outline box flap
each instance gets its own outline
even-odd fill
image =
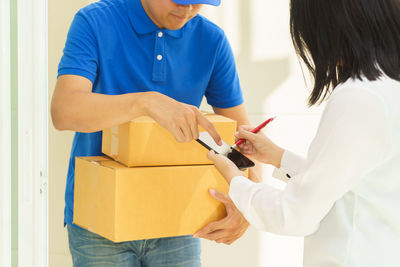
[[[211,114],[210,113],[206,114],[202,114],[207,117],[207,119],[211,122],[232,122],[233,120],[229,118],[219,115],[215,114]],[[156,121],[150,117],[146,116],[142,116],[132,120],[131,122],[136,123],[153,123]]]

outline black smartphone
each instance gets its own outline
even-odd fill
[[[225,156],[231,160],[238,168],[242,170],[248,168],[253,167],[255,166],[254,162],[249,159],[236,149],[232,149],[227,143],[222,140],[223,144],[222,146],[218,146],[208,132],[200,132],[199,137],[196,141],[198,142],[202,145],[209,150],[211,150],[215,151],[215,153],[221,154]]]

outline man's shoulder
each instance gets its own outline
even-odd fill
[[[96,2],[95,2],[88,5],[80,9],[77,14],[83,15],[84,16],[88,16],[105,14],[105,15],[109,12],[116,12],[114,11],[119,9],[117,8],[125,4],[124,0],[101,0]]]
[[[225,34],[223,30],[217,25],[203,16],[199,14],[191,20],[188,26],[197,30],[210,34],[215,37],[224,38]]]

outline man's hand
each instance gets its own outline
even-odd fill
[[[202,126],[213,138],[217,144],[222,145],[221,139],[213,124],[205,118],[201,112],[194,106],[182,103],[157,92],[148,92],[146,96],[146,113],[151,117],[159,124],[165,128],[174,135],[175,139],[179,142],[189,142],[198,138],[199,136],[198,125]]]
[[[231,199],[227,195],[215,190],[210,189],[210,194],[216,199],[224,204],[226,209],[227,215],[226,217],[218,221],[210,223],[201,230],[193,236],[207,239],[219,243],[223,243],[229,245],[236,241],[238,239],[245,233],[249,226],[249,224],[243,216],[235,206]]]

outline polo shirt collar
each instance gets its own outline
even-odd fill
[[[145,11],[142,5],[140,0],[126,0],[128,8],[128,12],[129,16],[132,26],[138,34],[147,34],[152,33],[160,29],[149,17]],[[162,29],[162,31],[171,36],[176,38],[180,38],[186,25],[182,29],[174,30]]]

